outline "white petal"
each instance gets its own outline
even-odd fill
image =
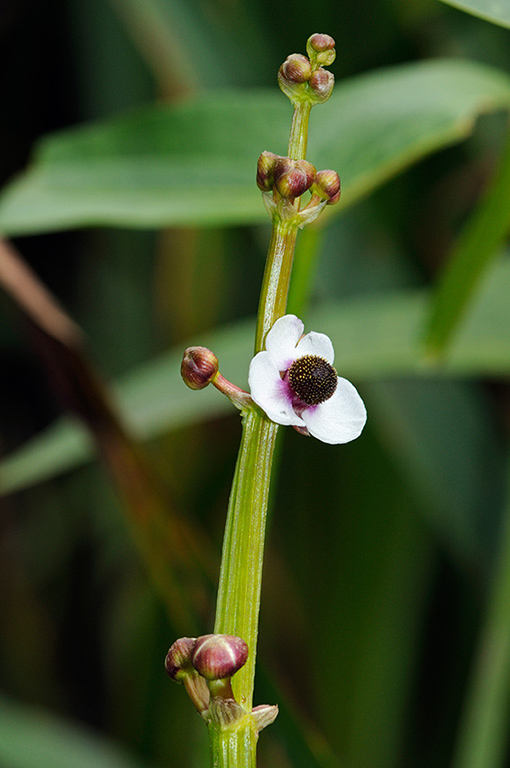
[[[282,425],[304,425],[303,420],[294,412],[288,392],[288,386],[281,378],[278,369],[268,351],[262,351],[255,356],[250,363],[248,379],[252,398],[265,412],[272,421]]]
[[[286,315],[276,320],[266,337],[265,344],[266,349],[280,371],[286,370],[297,357],[296,346],[303,332],[304,326],[301,320],[294,315]]]
[[[302,417],[311,435],[324,442],[331,444],[345,443],[355,439],[359,436],[366,422],[367,415],[364,404],[355,387],[346,379],[339,377],[337,387],[333,396],[322,404],[309,408],[303,412]]]
[[[314,355],[319,356],[325,359],[332,365],[334,361],[334,352],[333,345],[329,337],[325,334],[312,331],[305,335],[299,342],[297,346],[297,357],[301,357],[305,355]]]

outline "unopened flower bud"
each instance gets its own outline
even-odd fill
[[[327,66],[332,64],[336,58],[335,45],[334,39],[330,36],[325,34],[315,33],[307,40],[307,52],[310,59],[316,61],[318,65]]]
[[[287,158],[282,158],[282,161],[277,161],[275,165],[274,174],[274,178],[277,190],[284,198],[293,199],[300,196],[312,186],[316,173],[316,169],[312,164],[305,160],[294,161]]]
[[[185,637],[179,639],[172,645],[167,654],[165,661],[165,668],[168,674],[173,680],[180,681],[186,675],[195,672],[191,660],[193,650],[196,642],[196,638],[191,638]]]
[[[320,67],[313,72],[309,82],[310,89],[313,91],[315,103],[324,103],[330,96],[333,90],[334,84],[334,74]]]
[[[258,159],[257,168],[257,175],[256,179],[259,189],[264,192],[272,191],[274,183],[274,170],[276,161],[283,159],[278,155],[267,151],[263,151]]]
[[[181,365],[181,375],[185,384],[192,389],[197,390],[202,389],[209,385],[218,373],[218,360],[214,353],[205,347],[196,346],[187,348],[185,351]]]
[[[248,655],[248,647],[245,641],[239,637],[219,634],[210,634],[198,638],[195,644],[192,657],[192,664],[196,671],[208,681],[221,680],[232,677],[246,662]]]
[[[328,204],[334,204],[339,200],[341,191],[341,184],[339,175],[335,170],[321,170],[316,174],[313,186],[313,191],[320,195],[324,200],[325,198]]]
[[[195,638],[184,637],[179,639],[172,645],[167,654],[165,661],[165,668],[169,676],[176,682],[183,683],[188,694],[198,712],[204,715],[207,711],[210,700],[210,693],[206,682],[195,669],[192,664],[192,655],[196,642]]]
[[[281,76],[289,85],[296,84],[301,84],[308,81],[312,73],[312,69],[309,59],[305,56],[301,54],[291,54],[282,65],[280,69]]]

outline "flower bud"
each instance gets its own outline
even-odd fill
[[[191,660],[193,650],[196,642],[196,638],[191,638],[185,637],[179,639],[173,643],[167,654],[165,661],[165,668],[168,675],[175,681],[180,681],[186,675],[195,672]]]
[[[198,638],[195,644],[191,661],[196,671],[208,681],[221,680],[232,677],[246,662],[248,655],[248,647],[245,641],[235,636],[216,634],[210,634]]]
[[[332,64],[336,58],[335,45],[334,39],[330,36],[325,34],[315,33],[307,40],[307,52],[310,59],[316,61],[318,65],[327,66]]]
[[[291,87],[294,84],[301,84],[308,81],[312,73],[312,69],[309,59],[303,55],[299,54],[291,54],[285,61],[280,68],[281,78],[285,80]]]
[[[287,158],[282,158],[281,161],[276,161],[274,171],[274,180],[278,191],[284,198],[291,199],[301,196],[304,192],[310,188],[315,178],[316,170],[312,164],[305,160],[294,161]]]
[[[267,151],[263,151],[258,159],[257,168],[257,175],[256,179],[259,189],[263,192],[267,192],[272,191],[274,183],[274,170],[276,161],[283,159],[278,155]]]
[[[197,390],[202,389],[209,385],[218,373],[218,360],[214,353],[205,347],[196,346],[187,348],[185,351],[181,365],[181,375],[185,384],[192,389]]]
[[[321,170],[316,174],[313,186],[313,191],[320,195],[322,199],[326,199],[327,204],[334,204],[339,200],[341,191],[341,184],[339,175],[335,170]]]
[[[324,103],[331,95],[334,85],[334,74],[320,67],[313,72],[308,84],[314,95],[314,103]]]
[[[169,676],[176,682],[183,683],[188,695],[199,713],[203,715],[207,712],[210,700],[210,693],[206,682],[195,669],[192,664],[192,655],[196,642],[195,638],[184,637],[178,640],[172,645],[167,654],[165,661],[165,668]]]

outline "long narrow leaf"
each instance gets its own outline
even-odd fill
[[[492,587],[473,670],[458,737],[456,754],[453,763],[454,768],[499,768],[506,764],[508,725],[510,710],[510,498],[506,498],[501,545],[493,575]]]
[[[439,281],[433,298],[431,315],[425,341],[427,352],[431,357],[436,358],[445,354],[446,350],[465,315],[485,272],[496,255],[510,229],[510,139],[506,147],[499,167],[491,186],[462,233]]]

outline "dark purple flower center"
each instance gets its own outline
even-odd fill
[[[317,405],[329,399],[336,390],[338,378],[337,373],[331,364],[321,357],[313,355],[306,355],[293,362],[287,372],[287,379],[290,387],[300,401],[309,406]]]

